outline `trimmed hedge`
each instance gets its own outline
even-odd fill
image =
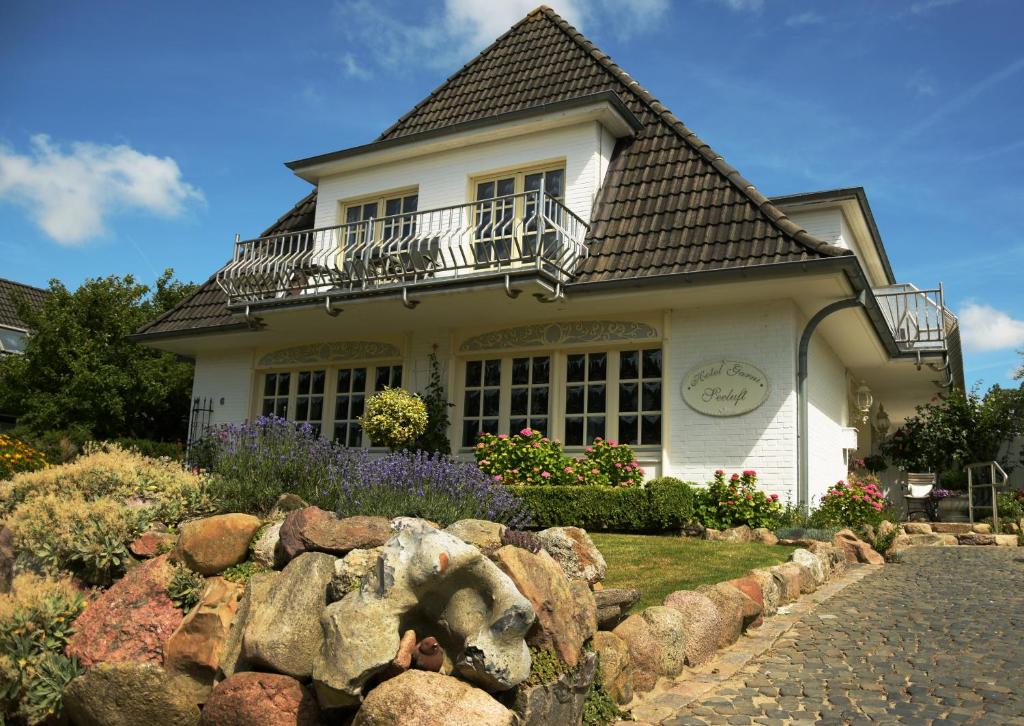
[[[693,519],[695,503],[694,485],[669,477],[649,481],[644,487],[614,487],[594,485],[570,486],[508,486],[509,490],[523,501],[530,513],[534,525],[540,528],[559,526],[575,526],[591,531],[636,532],[660,532],[679,529]]]

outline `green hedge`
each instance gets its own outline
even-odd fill
[[[510,486],[509,490],[524,501],[535,526],[542,528],[557,526],[575,526],[594,531],[637,532],[660,532],[679,529],[693,519],[695,497],[693,485],[670,477],[650,481],[643,487],[574,486]]]

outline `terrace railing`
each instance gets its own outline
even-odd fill
[[[947,349],[949,336],[958,326],[957,317],[945,307],[943,288],[920,290],[908,282],[874,290],[874,294],[898,346],[904,351],[943,351]]]
[[[587,224],[559,201],[541,191],[532,191],[478,202],[376,218],[358,222],[236,241],[232,261],[217,274],[217,282],[229,298],[229,306],[316,294],[358,295],[372,290],[533,271],[556,284],[571,279],[580,261],[586,257]]]

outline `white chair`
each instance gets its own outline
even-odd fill
[[[935,509],[930,495],[936,484],[936,475],[932,473],[907,473],[907,485],[904,490],[904,497],[906,504],[906,517],[909,522],[912,518],[912,514],[916,513],[923,514],[929,520],[935,520]]]

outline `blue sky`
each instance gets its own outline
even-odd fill
[[[232,235],[255,236],[308,190],[281,162],[367,142],[536,4],[517,0],[241,2],[63,2],[9,0],[0,4],[0,258],[0,276],[42,286],[51,276],[75,286],[88,276],[130,273],[149,281],[168,265],[183,279],[204,280],[230,255]],[[1020,43],[1024,5],[1016,0],[679,0],[566,0],[552,4],[768,195],[864,185],[898,278],[926,287],[945,282],[948,300],[964,321],[967,380],[1008,384],[1024,343],[1024,299],[1019,278],[1024,267],[1024,125],[1024,48]]]

